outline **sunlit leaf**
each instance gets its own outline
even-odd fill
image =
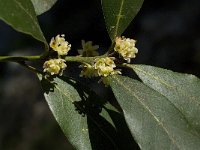
[[[37,15],[39,15],[49,10],[57,1],[58,0],[31,0],[33,4]]]
[[[109,78],[111,87],[118,102],[123,110],[124,115],[127,123],[132,133],[139,145],[142,150],[147,150],[151,149],[156,150],[173,150],[177,149],[182,150],[195,150],[199,149],[200,145],[200,141],[199,134],[191,127],[190,123],[186,120],[184,115],[170,102],[167,98],[140,82],[127,77],[119,76],[114,76]]]
[[[177,73],[172,71],[155,67],[151,66],[143,65],[129,65],[137,74],[143,82],[147,85],[160,93],[169,99],[179,110],[179,111],[183,113],[191,125],[200,133],[200,114],[200,102],[200,79],[199,79],[193,75]]]

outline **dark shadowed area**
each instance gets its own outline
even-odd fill
[[[161,1],[155,0],[145,0],[144,4],[141,10],[124,34],[127,37],[133,38],[137,40],[137,47],[139,50],[137,57],[131,62],[151,65],[166,68],[178,72],[189,73],[200,76],[200,0],[165,0]],[[54,119],[43,96],[39,81],[35,75],[27,70],[14,63],[1,63],[0,64],[0,149],[5,150],[69,150],[73,149],[69,143]],[[91,40],[95,44],[100,46],[99,52],[103,53],[108,47],[110,43],[109,37],[106,31],[100,4],[100,0],[59,0],[51,10],[39,16],[39,21],[43,32],[48,42],[54,36],[58,34],[65,34],[67,39],[72,45],[72,49],[68,55],[77,55],[77,49],[81,48],[81,40]],[[42,52],[42,44],[36,41],[30,37],[17,32],[0,20],[0,55],[35,55]],[[98,85],[88,80],[78,78],[80,69],[75,69],[73,64],[68,64],[66,75],[72,76],[80,80],[88,83],[94,89],[96,93],[107,98],[111,98],[111,92],[107,90],[100,84]],[[35,62],[32,64],[42,68],[42,63]]]

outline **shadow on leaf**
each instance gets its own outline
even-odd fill
[[[126,123],[124,116],[118,112],[105,108],[106,110],[109,114],[112,120],[115,125],[117,133],[118,139],[121,141],[117,141],[121,143],[120,148],[121,149],[125,149],[130,150],[128,149],[134,150],[132,149],[136,150],[140,150],[139,146],[137,144],[132,136],[130,131]]]
[[[89,144],[93,150],[102,150],[133,149],[137,149],[133,143],[134,141],[131,136],[123,117],[119,112],[108,103],[104,100],[103,100],[92,91],[86,86],[80,83],[69,78],[63,77],[49,79],[45,78],[41,78],[41,82],[46,95],[47,100],[55,117],[63,130],[68,139],[73,138],[80,139],[80,143],[72,140],[72,144],[77,148],[83,144]],[[86,136],[88,138],[88,142],[82,143],[85,139],[81,139]],[[84,121],[87,123],[85,127]],[[69,102],[68,99],[72,99]],[[72,120],[76,118],[78,120]],[[74,130],[72,134],[72,130]]]
[[[89,136],[92,148],[92,149],[97,150],[102,150],[102,149],[106,150],[119,149],[119,144],[117,141],[116,136],[117,138],[117,133],[113,125],[108,120],[108,118],[110,118],[108,114],[104,109],[106,102],[107,101],[103,100],[86,86],[77,82],[75,82],[71,80],[61,79],[74,87],[77,91],[78,92],[81,99],[80,101],[74,101],[74,105],[79,114],[83,116],[83,117],[87,117],[88,129]]]
[[[55,85],[57,84],[53,79],[53,77],[49,78],[46,78],[42,76],[41,82],[43,90],[46,94],[49,94],[49,92],[54,92]]]

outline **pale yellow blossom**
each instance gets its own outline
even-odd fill
[[[66,42],[64,37],[66,36],[63,34],[61,35],[57,35],[55,38],[53,37],[50,42],[50,47],[55,51],[59,54],[57,55],[67,55],[69,50],[71,49],[71,43],[70,45],[67,41]]]
[[[46,60],[43,66],[44,70],[44,72],[45,72],[51,75],[58,75],[56,74],[62,75],[63,73],[63,69],[64,71],[67,66],[65,63],[65,60],[63,59],[51,59],[47,61]]]
[[[97,58],[95,61],[94,67],[97,71],[98,75],[101,76],[105,77],[111,75],[117,74],[121,74],[122,73],[118,70],[114,70],[114,69],[116,66],[113,60],[115,58],[107,57],[105,58]]]
[[[115,45],[114,50],[120,54],[125,60],[130,63],[130,59],[133,58],[135,58],[137,53],[138,53],[138,49],[135,47],[136,41],[132,39],[123,37],[116,37],[115,41]]]

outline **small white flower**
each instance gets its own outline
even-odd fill
[[[51,75],[55,75],[57,74],[62,75],[63,73],[63,72],[67,66],[65,63],[65,60],[63,59],[51,59],[47,61],[46,60],[43,66],[44,70],[44,72],[45,72]]]
[[[132,39],[123,37],[116,37],[115,41],[115,45],[114,50],[120,54],[125,60],[130,63],[130,59],[133,58],[135,58],[137,53],[138,53],[138,49],[135,47],[136,41]]]
[[[69,50],[71,49],[71,43],[70,45],[67,41],[66,42],[64,37],[66,36],[63,34],[61,35],[57,35],[55,38],[53,37],[50,42],[50,47],[55,51],[59,54],[57,55],[67,55]]]

